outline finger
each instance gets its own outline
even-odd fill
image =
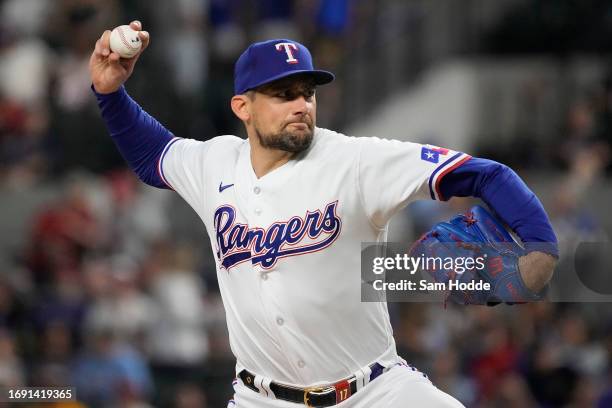
[[[128,64],[123,66],[127,69],[131,70],[138,60],[143,51],[148,47],[150,40],[149,33],[145,31],[140,31],[139,34],[142,44],[141,48],[137,54],[133,57],[128,59],[123,59],[122,62],[126,62]]]
[[[95,44],[94,50],[94,54],[97,56],[102,56],[101,40],[99,39],[98,39]]]
[[[125,59],[125,58],[120,59],[119,64],[127,71],[125,72],[130,72],[132,71],[138,57],[136,56],[129,59]]]
[[[128,71],[127,72],[125,61],[128,61],[125,59],[121,58],[119,54],[113,52],[109,55],[108,59],[109,63],[112,68],[114,73],[122,77],[125,77]]]
[[[101,39],[98,39],[96,42],[93,54],[94,57],[101,61],[105,59],[108,55],[109,51],[105,54],[103,50]]]
[[[140,21],[139,20],[135,20],[130,23],[130,27],[135,30],[138,31],[142,30],[142,25]]]
[[[112,64],[119,64],[121,58],[120,55],[114,52],[111,52],[108,58],[109,62]]]
[[[120,62],[121,62],[122,66],[130,73],[133,69],[140,56],[143,51],[142,47],[141,49],[137,54],[130,58],[122,58]]]
[[[142,44],[141,50],[140,52],[144,51],[144,50],[149,44],[150,40],[150,36],[148,32],[146,31],[140,31],[139,34]]]
[[[110,30],[106,30],[102,35],[101,39],[100,37],[101,52],[103,56],[107,56],[111,53],[110,50],[110,36],[111,32]]]

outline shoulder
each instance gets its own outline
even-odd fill
[[[356,151],[358,148],[358,140],[359,138],[343,134],[329,129],[316,127],[312,149],[313,153],[319,153],[333,151],[337,153]],[[342,149],[341,151],[336,149]]]
[[[334,144],[357,145],[355,146],[373,144],[394,144],[411,143],[395,139],[382,138],[375,136],[352,136],[348,135],[328,129],[322,128],[316,128],[317,140],[325,144]]]
[[[238,152],[245,142],[245,140],[233,135],[225,135],[221,136],[218,136],[208,140],[202,141],[191,139],[176,138],[169,142],[168,146],[176,146],[177,149],[183,149],[202,154],[211,151],[222,153]]]
[[[388,139],[377,137],[363,137],[349,136],[338,132],[323,128],[316,128],[315,145],[316,149],[328,151],[335,151],[336,153],[345,152],[349,154],[359,154],[362,150],[373,149],[396,149],[402,146],[408,146],[414,144],[393,139]]]
[[[247,142],[246,140],[241,138],[234,135],[222,135],[213,138],[204,143],[209,143],[210,149],[214,149],[216,151],[227,153],[231,153],[233,152],[238,153],[240,150]]]

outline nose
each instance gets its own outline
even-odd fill
[[[312,100],[308,100],[302,95],[301,95],[292,101],[292,113],[295,115],[302,115],[311,112],[312,108]]]

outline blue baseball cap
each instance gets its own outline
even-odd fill
[[[315,80],[317,85],[322,85],[333,81],[335,77],[331,72],[314,69],[310,52],[305,46],[295,41],[284,39],[276,39],[263,42],[258,42],[251,45],[241,54],[236,63],[234,73],[234,89],[236,96],[257,87],[288,76],[299,74],[310,74]]]

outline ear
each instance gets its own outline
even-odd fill
[[[250,119],[250,112],[249,107],[250,99],[245,95],[234,95],[231,100],[231,107],[233,112],[237,117],[243,121],[246,121]]]

